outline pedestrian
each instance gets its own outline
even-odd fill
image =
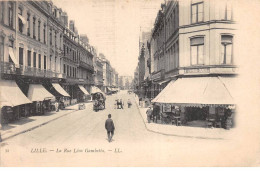
[[[112,140],[112,136],[113,138],[115,128],[114,125],[113,120],[111,118],[111,114],[108,114],[108,118],[105,123],[105,128],[107,131],[108,141],[111,142]]]
[[[127,104],[128,102],[128,108],[130,108],[132,104],[130,100],[129,98]]]
[[[157,123],[158,118],[159,120],[160,112],[160,107],[156,105],[154,108],[153,113],[153,122]]]
[[[120,109],[120,103],[119,99],[116,100],[117,104],[117,109]]]
[[[120,101],[121,109],[123,109],[124,104],[121,98]]]
[[[142,98],[139,98],[139,107],[141,104]]]
[[[118,105],[117,107],[117,100],[115,100],[114,107],[114,109],[117,109]]]
[[[43,103],[43,112],[42,110],[44,116],[46,109],[46,105],[47,104]]]
[[[55,103],[55,106],[56,112],[59,112],[59,104],[57,100]]]
[[[149,108],[146,112],[147,116],[147,120],[149,124],[150,123],[153,111],[150,105]]]

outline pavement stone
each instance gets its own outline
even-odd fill
[[[76,105],[67,106],[64,110],[60,110],[59,112],[54,112],[56,111],[49,112],[44,115],[38,116],[33,116],[22,118],[13,122],[3,125],[1,131],[1,135],[2,141],[6,140],[18,135],[32,130],[41,126],[49,123],[58,119],[62,117],[70,114],[76,111],[82,111],[78,109],[78,104],[74,104]],[[92,104],[90,101],[89,103],[85,103],[86,107],[87,110]]]
[[[236,130],[232,129],[228,130],[221,128],[205,128],[199,127],[181,126],[177,126],[169,124],[164,124],[154,123],[152,122],[148,123],[147,118],[146,112],[148,108],[143,108],[138,105],[139,101],[138,95],[137,97],[136,95],[135,99],[137,106],[142,117],[146,128],[148,131],[165,135],[175,136],[182,137],[192,138],[209,139],[231,139]]]

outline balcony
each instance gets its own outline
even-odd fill
[[[94,67],[82,61],[80,61],[79,66],[88,70],[92,72],[94,72]]]
[[[53,78],[63,78],[67,77],[63,74],[54,72],[50,70],[41,69],[33,67],[21,65],[19,65],[19,68],[16,68],[14,64],[9,62],[1,62],[1,73],[8,74],[12,74],[28,76],[42,77]]]

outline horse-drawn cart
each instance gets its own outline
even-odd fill
[[[96,111],[102,110],[105,109],[105,102],[106,98],[104,94],[102,93],[97,92],[97,93],[92,94],[92,98],[94,102],[93,103],[93,110]]]

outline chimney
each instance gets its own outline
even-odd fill
[[[89,43],[89,40],[86,34],[82,34],[81,33],[80,38],[82,41],[83,42],[86,44]]]
[[[75,22],[72,20],[70,20],[69,25],[69,29],[74,32],[75,32]]]
[[[68,27],[68,16],[66,12],[62,12],[62,15],[61,16],[63,24],[67,27]]]

